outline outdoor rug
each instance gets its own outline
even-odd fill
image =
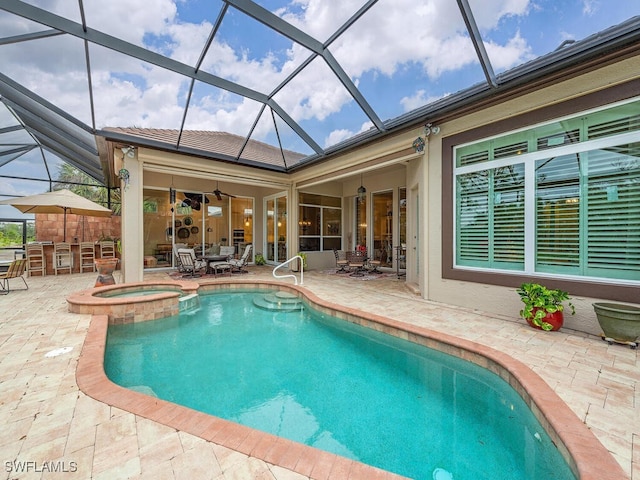
[[[376,273],[362,272],[365,273],[361,276],[352,276],[350,272],[344,273],[345,272],[337,273],[336,269],[323,270],[322,273],[328,275],[333,275],[342,278],[357,280],[366,281],[385,279],[396,277],[396,273],[390,273],[384,272],[380,273]]]

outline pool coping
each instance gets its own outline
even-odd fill
[[[299,294],[317,310],[332,313],[341,319],[447,353],[472,362],[497,374],[513,387],[523,399],[550,436],[579,480],[617,480],[628,478],[620,465],[590,430],[538,374],[521,362],[490,347],[433,330],[404,323],[323,300],[302,287],[264,280],[233,279],[225,282],[204,282],[199,284],[199,290],[205,292],[218,289],[274,288]],[[76,370],[76,379],[80,390],[96,400],[217,444],[313,478],[334,479],[398,479],[404,477],[352,460],[185,407],[121,387],[110,381],[104,371],[104,356],[109,318],[107,314],[93,314]],[[141,297],[125,297],[129,300]]]
[[[111,324],[118,324],[152,320],[177,314],[180,309],[180,298],[197,292],[200,286],[198,282],[183,280],[168,280],[164,281],[144,282],[134,282],[97,287],[73,293],[67,297],[68,310],[72,313],[87,314],[106,314]],[[159,286],[172,289],[152,294],[136,296],[100,296],[115,291],[135,291],[156,290]]]

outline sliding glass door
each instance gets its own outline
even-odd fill
[[[264,212],[265,216],[264,223],[266,232],[264,236],[266,245],[264,249],[266,261],[270,263],[281,263],[287,260],[287,244],[286,240],[287,218],[287,198],[285,194],[272,197],[265,198],[265,205]]]

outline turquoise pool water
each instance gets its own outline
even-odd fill
[[[196,312],[154,321],[109,327],[105,360],[105,372],[114,382],[161,398],[413,478],[441,480],[530,480],[575,479],[570,469],[531,412],[513,389],[493,373],[457,358],[315,312],[310,309],[286,313],[265,311],[253,305],[252,298],[265,292],[219,293],[201,296],[201,308]]]

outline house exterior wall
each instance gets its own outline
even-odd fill
[[[524,279],[514,275],[510,281],[489,281],[487,276],[458,275],[452,267],[453,244],[452,231],[452,149],[454,145],[520,128],[617,101],[623,96],[640,94],[640,56],[629,54],[615,60],[609,58],[600,65],[591,64],[583,70],[575,69],[566,77],[557,76],[556,81],[520,87],[519,91],[499,100],[484,99],[485,107],[476,106],[428,120],[441,128],[440,132],[429,137],[424,152],[416,152],[411,145],[416,137],[424,136],[422,125],[399,132],[287,174],[268,171],[143,148],[138,150],[138,157],[143,167],[146,186],[186,188],[198,191],[210,191],[217,177],[238,185],[234,193],[256,197],[255,233],[257,249],[262,241],[261,197],[278,192],[288,191],[290,219],[288,230],[289,249],[293,253],[297,244],[297,192],[304,191],[333,195],[339,193],[343,198],[343,248],[349,248],[349,233],[353,222],[352,199],[364,175],[367,192],[405,187],[407,191],[407,284],[426,299],[481,310],[516,319],[521,306],[515,287]],[[587,289],[570,282],[555,285],[570,292],[577,311],[575,317],[565,316],[566,327],[595,334],[600,332],[590,303],[613,298],[597,298],[588,280],[582,280]],[[135,259],[141,271],[143,258]],[[635,301],[628,295],[621,300]]]
[[[520,282],[532,280],[514,276],[509,285],[498,285],[490,283],[487,276],[476,277],[456,275],[452,270],[453,242],[452,233],[452,186],[451,171],[453,162],[451,151],[455,144],[474,139],[474,130],[485,137],[577,112],[590,106],[607,104],[640,92],[640,57],[636,56],[571,78],[539,90],[531,92],[491,107],[439,125],[441,129],[440,134],[428,143],[428,188],[431,194],[428,206],[426,232],[428,239],[428,269],[422,273],[427,287],[423,289],[424,297],[430,300],[477,309],[517,319],[521,304],[515,289]],[[560,282],[556,286],[569,292],[576,307],[576,316],[565,315],[565,327],[595,334],[601,333],[591,304],[595,301],[612,299],[596,297],[599,287],[589,289],[589,281],[584,279],[580,282]],[[635,287],[635,303],[640,302],[640,288]],[[621,300],[634,301],[633,292]],[[614,284],[610,291],[617,289]]]

